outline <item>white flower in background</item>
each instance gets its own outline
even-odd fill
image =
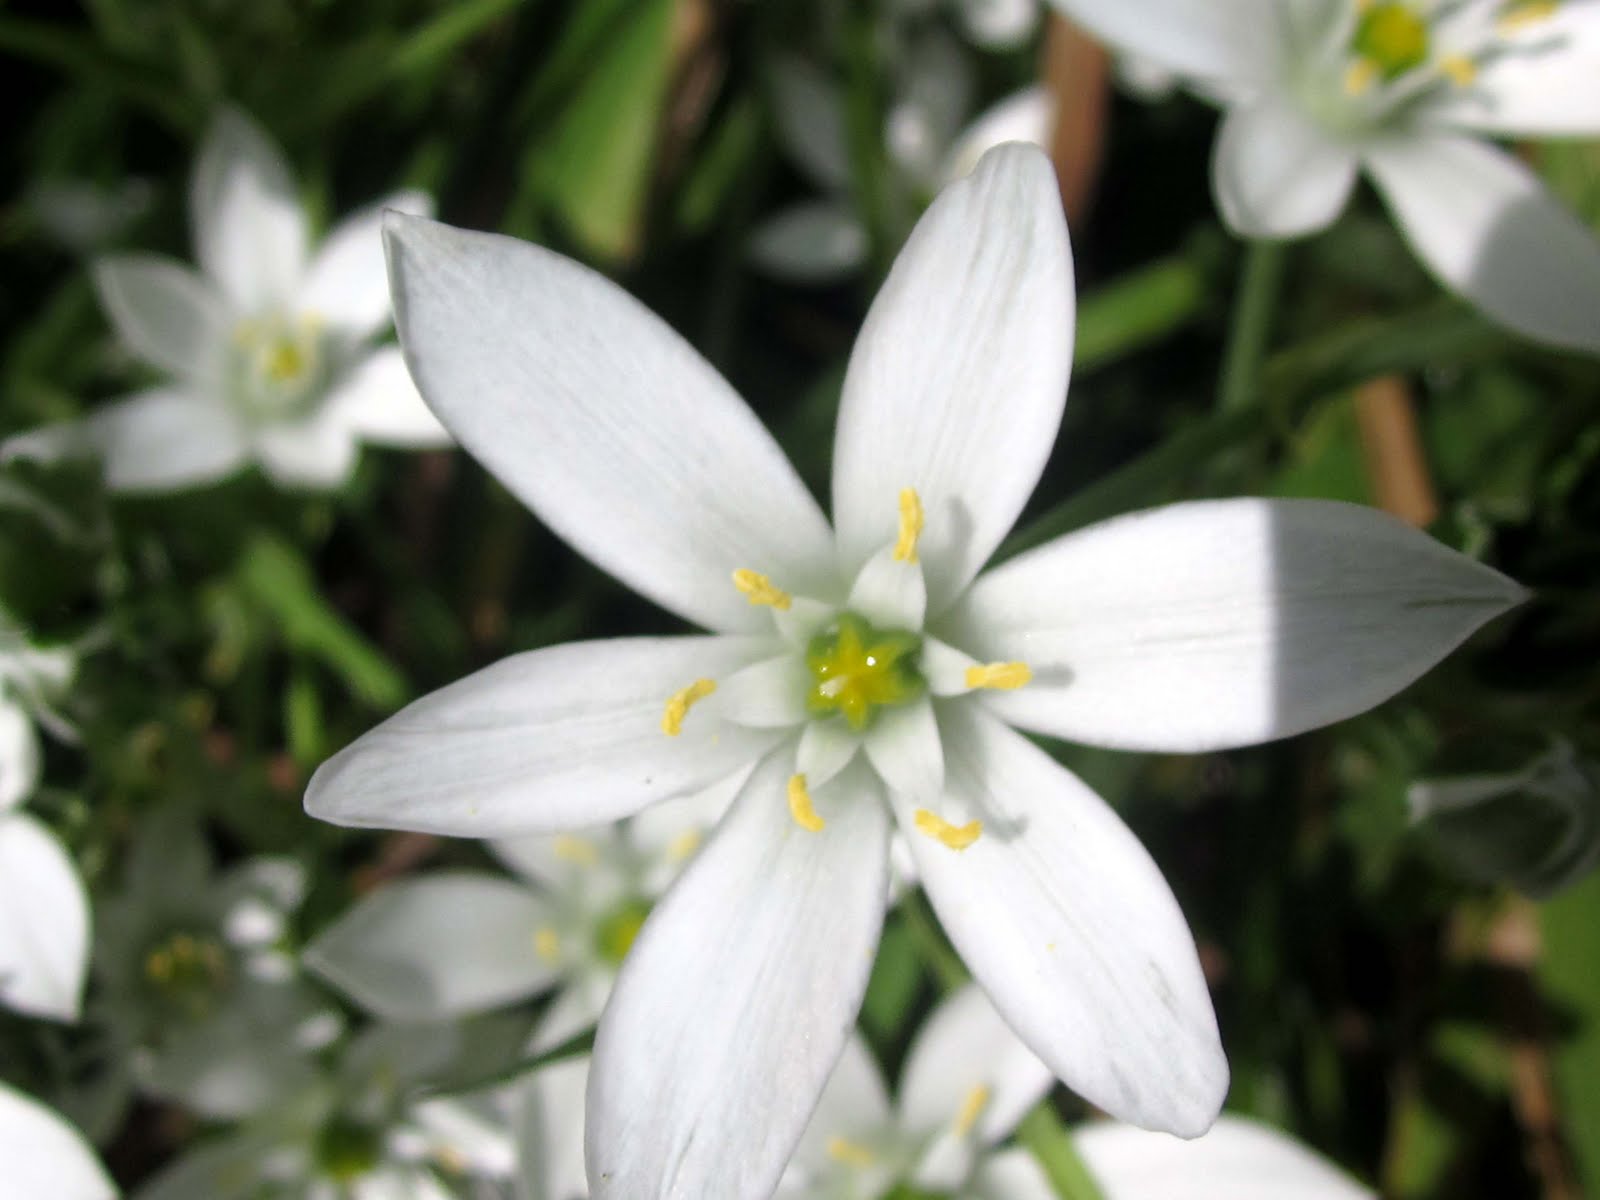
[[[31,1015],[72,1022],[78,1018],[89,951],[89,901],[75,864],[54,834],[41,822],[19,810],[38,782],[41,755],[35,719],[61,723],[49,708],[50,700],[68,684],[76,666],[67,649],[33,647],[7,615],[0,611],[0,1005]]]
[[[1464,296],[1494,320],[1534,340],[1600,353],[1600,240],[1548,194],[1532,170],[1479,135],[1539,138],[1600,135],[1600,1],[1584,0],[1052,0],[1114,46],[1182,74],[1227,111],[1214,151],[1213,184],[1219,208],[1232,229],[1244,237],[1279,239],[1312,233],[1329,225],[1345,207],[1359,171],[1369,175],[1422,260],[1444,286]]]
[[[1284,1134],[1252,1120],[1224,1114],[1204,1137],[1188,1141],[1109,1122],[1093,1123],[1074,1132],[1076,1147],[1107,1200],[1376,1200],[1376,1192],[1355,1183],[1330,1164]]]
[[[413,447],[448,445],[448,437],[419,400],[396,347],[371,344],[390,322],[380,235],[381,211],[386,207],[421,213],[432,207],[426,195],[405,191],[352,215],[333,229],[314,255],[310,253],[308,223],[286,162],[260,129],[242,114],[228,109],[216,118],[198,156],[190,196],[199,272],[162,255],[118,254],[96,259],[92,273],[102,305],[128,353],[168,377],[165,383],[104,407],[80,421],[18,435],[0,447],[0,458],[95,454],[102,459],[107,487],[119,491],[163,491],[196,486],[228,476],[253,459],[279,484],[323,488],[339,485],[353,469],[358,442]]]
[[[835,447],[832,528],[776,444],[726,382],[668,327],[595,272],[528,243],[396,217],[388,241],[402,343],[423,393],[458,439],[556,531],[611,573],[711,634],[570,644],[519,655],[413,704],[322,766],[306,793],[308,812],[341,823],[487,837],[578,829],[734,778],[745,784],[710,841],[647,919],[599,1024],[588,1096],[588,1174],[596,1196],[751,1196],[771,1192],[854,1022],[882,924],[892,826],[906,832],[922,883],[952,939],[1005,1019],[1054,1073],[1103,1110],[1144,1124],[1197,1135],[1213,1121],[1228,1077],[1192,939],[1159,870],[1109,807],[1012,727],[1123,748],[1189,752],[1262,742],[1343,718],[1387,698],[1524,593],[1513,583],[1374,510],[1334,503],[1246,500],[1182,504],[1114,520],[1053,541],[972,581],[1019,514],[1053,446],[1066,398],[1074,312],[1070,254],[1053,172],[1036,148],[1003,146],[940,196],[913,232],[871,309],[847,370]]]
[[[53,1111],[0,1082],[0,1162],[5,1165],[0,1177],[0,1197],[4,1200],[111,1200],[119,1194],[92,1148],[79,1131]]]
[[[958,1197],[962,1200],[1051,1200],[1055,1193],[1029,1154],[995,1148],[1053,1085],[1052,1075],[1003,1022],[981,990],[970,985],[948,998],[931,1014],[912,1042],[893,1105],[871,1051],[859,1037],[849,1039],[777,1192],[781,1200],[879,1200],[887,1196]]]

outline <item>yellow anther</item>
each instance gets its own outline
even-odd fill
[[[1560,9],[1560,0],[1509,0],[1502,9],[1497,24],[1499,33],[1509,34],[1550,19]]]
[[[899,524],[897,541],[891,555],[895,561],[913,564],[918,563],[917,546],[919,537],[924,527],[924,510],[916,489],[906,487],[899,492]]]
[[[977,841],[982,831],[982,823],[976,819],[960,826],[954,825],[927,809],[918,809],[913,816],[918,831],[937,840],[950,849],[957,851],[963,851]]]
[[[471,1164],[468,1158],[457,1148],[447,1145],[441,1145],[433,1148],[433,1154],[436,1161],[448,1172],[459,1175],[470,1173]]]
[[[673,695],[666,704],[661,723],[662,732],[668,736],[677,736],[681,733],[684,720],[694,704],[715,692],[717,686],[714,680],[707,678],[700,678]]]
[[[992,1098],[992,1091],[987,1085],[980,1084],[975,1086],[969,1091],[953,1124],[953,1131],[959,1137],[964,1137],[971,1133],[983,1111]]]
[[[161,983],[169,982],[173,973],[173,963],[171,954],[167,950],[159,949],[148,954],[145,963],[145,974],[152,982]]]
[[[556,930],[548,926],[541,926],[534,933],[534,948],[540,958],[548,962],[554,962],[559,958],[561,946],[560,938]]]
[[[563,861],[586,867],[592,867],[598,862],[599,854],[594,844],[584,838],[563,834],[555,839],[552,849],[556,857]]]
[[[1357,59],[1349,64],[1346,70],[1343,83],[1346,94],[1353,96],[1363,95],[1371,89],[1378,76],[1378,70],[1375,64],[1367,59]]]
[[[1448,56],[1440,60],[1439,66],[1442,73],[1452,81],[1456,86],[1464,88],[1471,86],[1477,78],[1478,67],[1475,61],[1468,56],[1456,54]]]
[[[793,603],[790,594],[775,586],[767,576],[746,568],[741,568],[733,571],[732,580],[735,588],[746,597],[751,605],[771,607],[781,611],[788,611]]]
[[[1023,662],[998,662],[969,667],[965,673],[965,684],[969,689],[1016,690],[1028,684],[1032,678],[1031,669]]]
[[[702,839],[701,834],[695,830],[687,830],[680,833],[671,840],[667,848],[667,856],[671,862],[681,862],[687,860],[699,849]]]
[[[810,832],[820,832],[825,826],[825,821],[816,811],[806,784],[806,777],[802,774],[796,774],[790,777],[787,787],[787,800],[791,815],[796,824]]]
[[[830,1138],[826,1145],[826,1152],[830,1158],[846,1166],[858,1169],[867,1169],[875,1163],[875,1155],[868,1147],[842,1137],[836,1136]]]

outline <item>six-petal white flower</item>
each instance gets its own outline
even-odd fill
[[[519,655],[415,703],[323,765],[306,794],[308,812],[332,821],[483,837],[580,828],[737,776],[745,785],[711,840],[646,921],[599,1025],[588,1092],[587,1161],[594,1196],[754,1196],[772,1192],[854,1022],[882,922],[892,821],[907,833],[923,885],[948,932],[1005,1019],[1060,1079],[1113,1115],[1194,1136],[1212,1123],[1228,1076],[1192,939],[1158,868],[1102,800],[1009,725],[1116,746],[1185,752],[1258,742],[1345,717],[1390,696],[1522,594],[1514,583],[1376,512],[1344,504],[1247,500],[1174,505],[1065,536],[972,581],[1021,511],[1053,445],[1067,393],[1074,316],[1070,253],[1051,167],[1034,147],[1001,146],[937,199],[912,234],[871,309],[847,370],[834,459],[834,529],[750,409],[676,334],[601,276],[539,247],[399,216],[389,226],[390,267],[402,344],[423,394],[455,436],[561,535],[633,588],[717,634],[573,644]]]
[[[1531,169],[1479,136],[1554,137],[1600,135],[1600,4],[1593,0],[1052,0],[1111,44],[1185,76],[1227,111],[1213,157],[1213,185],[1221,215],[1242,236],[1273,239],[1310,234],[1330,224],[1345,206],[1359,171],[1366,170],[1420,257],[1443,285],[1468,299],[1492,319],[1532,339],[1600,354],[1600,239],[1550,197]]]
[[[281,485],[336,487],[353,469],[358,442],[410,447],[443,446],[450,440],[417,395],[397,348],[370,343],[390,322],[380,238],[381,213],[386,207],[424,214],[432,207],[425,194],[403,191],[356,213],[334,228],[313,257],[308,251],[308,223],[283,156],[258,127],[236,110],[218,115],[198,155],[190,199],[200,273],[163,255],[111,254],[94,262],[94,279],[100,300],[127,352],[170,378],[167,383],[110,404],[80,421],[31,431],[0,445],[0,457],[51,458],[85,452],[101,457],[107,486],[118,491],[162,491],[195,486],[227,476],[252,459]]]

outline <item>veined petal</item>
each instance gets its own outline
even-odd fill
[[[915,829],[914,803],[894,796],[895,807],[929,898],[956,947],[1005,1020],[1063,1082],[1098,1107],[1123,1119],[1193,1137],[1208,1128],[1221,1106],[1229,1076],[1189,928],[1160,872],[1131,832],[1091,790],[1030,743],[973,704],[950,704],[941,713],[949,764],[944,817],[954,823],[982,821],[982,835],[959,851]]]
[[[1358,157],[1353,149],[1330,139],[1294,109],[1274,99],[1231,107],[1223,121],[1215,146],[1212,163],[1212,185],[1219,210],[1231,228],[1243,238],[1282,239],[1313,233],[1328,226],[1345,207],[1357,176]]]
[[[198,156],[191,187],[191,208],[198,260],[203,270],[241,311],[248,315],[292,300],[304,269],[307,243],[306,216],[296,196],[292,175],[280,151],[255,121],[231,107],[215,116]]]
[[[954,640],[985,658],[1022,660],[1032,667],[1033,680],[1020,690],[986,695],[995,712],[1027,729],[1108,747],[1187,753],[1255,744],[1331,723],[1372,707],[1418,678],[1486,621],[1520,602],[1526,593],[1510,580],[1374,509],[1326,501],[1238,499],[1177,504],[1113,519],[1058,539],[985,575],[964,599]]]
[[[1131,53],[1179,74],[1239,86],[1255,86],[1268,82],[1281,61],[1283,32],[1277,8],[1283,0],[1050,0],[1055,6],[1115,49]]]
[[[778,752],[762,763],[707,847],[652,913],[623,967],[597,1035],[589,1089],[586,1156],[593,1200],[768,1195],[775,1187],[853,1025],[880,932],[887,891],[888,816],[870,772],[855,766],[815,796],[827,825],[814,833],[792,821],[784,796],[793,755]]]
[[[962,133],[947,154],[941,169],[941,178],[947,182],[969,174],[990,149],[1008,142],[1025,142],[1046,147],[1052,134],[1055,116],[1055,102],[1052,93],[1042,85],[1034,85],[1013,93],[978,115]],[[969,5],[1013,6],[1015,0],[965,0]],[[1034,0],[1021,0],[1020,6],[1036,12]]]
[[[514,656],[418,700],[322,765],[307,788],[306,807],[310,814],[339,824],[399,828],[479,838],[579,829],[626,816],[652,803],[694,791],[737,771],[770,745],[770,735],[745,734],[714,719],[714,713],[690,712],[676,738],[661,732],[666,700],[699,677],[720,678],[762,655],[771,643],[732,638],[686,637],[625,639],[564,645]]]
[[[363,442],[409,448],[448,447],[453,440],[419,395],[397,346],[385,346],[378,348],[356,365],[325,401],[325,419],[350,431]]]
[[[1059,1195],[1034,1158],[1028,1152],[1013,1148],[991,1156],[979,1165],[972,1182],[973,1200],[1057,1200]],[[1146,1200],[1166,1200],[1153,1195]],[[1122,1200],[1108,1196],[1105,1200]]]
[[[9,1195],[19,1198],[36,1197],[52,1200],[115,1200],[117,1189],[104,1170],[87,1139],[59,1115],[20,1092],[0,1083],[0,1161],[6,1164],[5,1186]]]
[[[0,816],[0,1003],[24,1013],[62,1021],[75,1021],[78,1017],[88,956],[89,909],[87,896],[76,868],[57,839],[42,824],[26,814],[13,812]]]
[[[796,771],[805,776],[810,787],[820,787],[834,777],[849,764],[860,747],[863,739],[842,720],[810,721],[802,731],[796,754]]]
[[[539,993],[555,978],[551,965],[535,951],[536,932],[548,919],[548,907],[523,884],[481,872],[450,871],[394,882],[363,899],[320,934],[303,953],[307,966],[376,1016],[393,1021],[440,1020],[492,1009]]]
[[[807,720],[806,698],[813,681],[805,660],[791,650],[777,656],[748,666],[730,676],[719,687],[719,705],[727,720],[753,728],[791,728]]]
[[[1549,15],[1517,25],[1496,53],[1481,64],[1470,86],[1448,89],[1429,109],[1428,117],[1477,131],[1520,137],[1593,137],[1600,133],[1600,5],[1586,0],[1559,4]]]
[[[313,317],[359,341],[371,336],[390,324],[391,310],[382,236],[384,211],[391,210],[417,216],[430,216],[433,209],[432,198],[419,190],[400,191],[347,216],[330,231],[312,259],[295,304],[298,312]]]
[[[37,782],[40,769],[40,750],[37,732],[27,711],[0,693],[0,819],[28,798]]]
[[[981,988],[969,984],[944,1001],[927,1020],[911,1045],[898,1094],[901,1122],[906,1129],[919,1133],[948,1132],[974,1136],[981,1144],[993,1144],[1008,1136],[1029,1109],[1047,1094],[1055,1081],[1051,1072],[1006,1024]]]
[[[1535,341],[1600,354],[1600,239],[1551,197],[1532,171],[1505,152],[1469,137],[1442,134],[1393,140],[1367,150],[1367,166],[1401,228],[1429,270],[1446,287],[1464,296],[1492,319]]]
[[[355,466],[358,448],[352,431],[325,412],[320,412],[308,419],[262,427],[253,432],[254,452],[264,472],[281,486],[318,490],[336,488],[348,479]]]
[[[847,1040],[790,1163],[811,1178],[822,1177],[838,1169],[839,1140],[869,1152],[875,1136],[889,1131],[893,1117],[883,1076],[866,1042],[857,1034]],[[889,1177],[882,1180],[878,1191],[870,1187],[870,1180],[857,1175],[857,1194],[876,1195],[893,1181]],[[871,1171],[864,1163],[860,1169]],[[815,1195],[814,1191],[799,1194]]]
[[[186,378],[212,378],[218,371],[230,332],[229,304],[205,279],[177,261],[153,254],[114,254],[95,260],[91,274],[102,306],[124,346],[147,364]]]
[[[785,591],[831,598],[838,592],[828,523],[773,439],[720,375],[669,327],[605,278],[570,260],[516,239],[463,231],[417,218],[391,216],[385,230],[398,328],[411,372],[427,402],[462,444],[560,535],[606,570],[665,607],[701,625],[724,631],[759,630],[769,620],[730,584],[733,571],[743,568],[769,574]]]
[[[1075,312],[1071,255],[1054,174],[1047,157],[1035,147],[1005,145],[987,153],[973,173],[943,190],[913,231],[867,315],[848,366],[837,433],[832,491],[843,567],[849,574],[896,538],[899,494],[915,488],[926,516],[918,548],[926,577],[930,612],[937,613],[965,586],[1017,518],[1052,448],[1063,412],[1071,363]]]
[[[880,628],[907,630],[921,630],[926,615],[927,591],[920,563],[900,561],[895,558],[892,547],[885,547],[869,558],[856,577],[847,602],[850,610]]]
[[[918,800],[929,801],[942,792],[945,776],[945,759],[931,700],[924,695],[909,704],[880,710],[863,737],[863,745],[868,759],[890,790]]]
[[[1189,1141],[1110,1122],[1091,1123],[1074,1132],[1076,1147],[1108,1200],[1326,1200],[1374,1200],[1375,1192],[1354,1183],[1330,1164],[1280,1132],[1251,1120],[1223,1115],[1207,1135]]]

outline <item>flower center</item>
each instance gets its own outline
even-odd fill
[[[620,966],[632,947],[650,911],[649,902],[636,898],[625,901],[598,922],[594,934],[594,948],[600,958],[611,965]]]
[[[349,1183],[370,1173],[378,1164],[381,1152],[381,1137],[376,1130],[345,1117],[336,1116],[321,1128],[316,1139],[315,1158],[322,1174],[338,1183]]]
[[[1428,21],[1408,4],[1391,1],[1371,4],[1362,12],[1354,34],[1351,49],[1356,58],[1385,82],[1390,82],[1426,62],[1429,54],[1430,32]]]
[[[233,361],[231,366],[235,395],[244,414],[253,420],[280,420],[303,415],[311,408],[327,373],[327,342],[320,319],[311,314],[297,315],[275,314],[267,317],[243,321],[235,328]]]
[[[813,679],[807,695],[807,709],[817,716],[841,715],[856,732],[867,728],[878,708],[900,706],[922,695],[926,685],[916,666],[922,638],[909,632],[878,630],[854,613],[842,613],[831,628],[813,637],[806,650],[806,662]]]
[[[166,1001],[196,1015],[209,1009],[214,994],[227,982],[228,966],[226,951],[217,939],[209,935],[177,932],[155,946],[146,956],[144,962],[145,978]]]

